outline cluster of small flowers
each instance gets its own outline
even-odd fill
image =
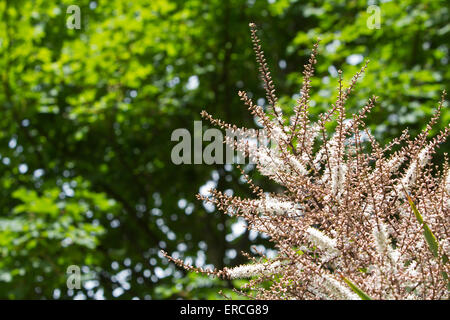
[[[259,118],[265,129],[276,142],[276,146],[256,145],[252,147],[236,144],[231,145],[255,158],[259,172],[283,187],[283,193],[269,195],[253,183],[248,174],[240,170],[257,199],[241,199],[213,190],[211,197],[198,196],[201,200],[213,202],[220,211],[247,219],[249,229],[268,234],[279,254],[273,260],[263,256],[249,264],[207,273],[228,278],[250,278],[249,283],[238,292],[261,299],[357,299],[370,297],[375,299],[449,299],[449,265],[450,171],[447,154],[443,165],[433,166],[431,159],[436,150],[449,136],[450,125],[429,141],[427,136],[439,118],[445,97],[444,93],[435,114],[425,129],[413,140],[406,132],[384,147],[380,146],[365,125],[364,120],[378,99],[374,96],[360,112],[346,120],[345,102],[368,63],[355,75],[347,87],[343,86],[342,75],[339,71],[338,98],[331,110],[320,116],[318,123],[309,123],[309,101],[310,79],[313,75],[317,52],[315,46],[304,72],[304,84],[289,124],[285,124],[254,24],[250,24],[253,44],[270,107],[267,114],[242,91],[238,93],[253,115]],[[337,126],[330,138],[325,126],[336,118]],[[262,288],[261,283],[269,279],[273,284],[268,288]],[[212,123],[223,123],[207,115]],[[171,259],[189,270],[193,268]]]

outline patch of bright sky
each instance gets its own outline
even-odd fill
[[[185,199],[180,199],[178,202],[178,206],[180,209],[184,209],[187,205],[187,200]]]
[[[28,170],[28,166],[25,164],[20,164],[18,168],[20,173],[23,174],[25,174]]]
[[[44,170],[42,169],[36,169],[33,174],[33,175],[35,178],[39,178],[44,174]]]
[[[9,144],[8,143],[9,148],[13,149],[14,148],[15,148],[17,144],[17,140],[15,138],[11,138],[13,139],[10,139]]]
[[[216,181],[212,180],[209,180],[203,185],[199,188],[199,193],[203,196],[209,196],[212,194],[208,191],[211,189],[215,188],[217,185]]]
[[[68,184],[67,182],[62,185],[62,189],[65,195],[69,197],[73,197],[75,192],[74,193],[74,189],[71,188],[69,182]]]
[[[346,62],[351,65],[356,65],[362,62],[364,58],[363,55],[359,54],[352,54],[346,58]]]
[[[238,220],[234,223],[232,224],[231,229],[232,232],[231,233],[226,235],[226,240],[230,242],[231,241],[232,241],[238,237],[245,233],[247,224],[245,220],[242,218],[238,218]]]
[[[342,43],[338,40],[333,40],[333,41],[326,45],[325,47],[328,52],[332,53],[336,52],[336,51],[340,45]]]
[[[188,82],[186,85],[187,90],[194,90],[198,88],[200,82],[198,76],[194,75],[189,77]]]
[[[329,65],[328,71],[332,77],[336,77],[338,76],[338,72],[335,66],[331,65],[330,67]]]

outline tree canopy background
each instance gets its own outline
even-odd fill
[[[178,127],[193,131],[193,120],[199,120],[202,109],[230,123],[256,126],[237,96],[237,90],[248,90],[260,105],[266,104],[250,41],[248,22],[255,22],[286,113],[294,105],[302,80],[301,73],[314,43],[320,38],[318,65],[313,85],[314,114],[327,110],[335,97],[338,69],[343,69],[345,82],[370,58],[369,68],[349,102],[353,111],[359,109],[371,95],[378,95],[380,101],[368,120],[376,136],[383,142],[409,128],[415,135],[431,116],[443,89],[449,89],[448,44],[450,33],[448,1],[426,0],[383,1],[209,0],[186,0],[106,1],[2,0],[0,6],[0,299],[28,299],[117,298],[126,299],[221,298],[217,293],[224,286],[228,294],[235,283],[211,279],[179,270],[162,258],[160,249],[199,266],[211,265],[220,268],[246,261],[239,253],[256,243],[261,249],[271,247],[266,239],[245,230],[240,223],[195,200],[196,193],[212,186],[246,196],[251,192],[242,184],[239,171],[224,165],[174,165],[171,160],[171,132]],[[67,289],[67,269],[71,264],[81,267],[82,287],[78,290]],[[74,4],[81,8],[81,29],[67,29],[67,8]],[[381,10],[380,29],[367,28],[368,5],[378,5]],[[439,124],[441,128],[449,123],[450,114],[445,110]],[[265,180],[255,175],[256,182],[270,189]],[[446,143],[440,151],[450,151]]]

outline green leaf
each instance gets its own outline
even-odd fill
[[[406,193],[408,201],[416,217],[420,224],[422,224],[424,231],[424,235],[430,249],[433,254],[437,259],[438,256],[438,243],[436,238],[429,227],[428,226],[424,221],[422,216],[418,210],[410,196]]]
[[[371,300],[373,299],[356,285],[351,282],[350,280],[345,277],[342,276],[343,279],[352,290],[353,291],[363,300]]]
[[[438,251],[439,246],[436,238],[429,227],[424,221],[422,216],[415,205],[411,197],[405,191],[409,203],[418,221],[423,225],[424,233],[425,238],[431,251],[436,258],[439,258]],[[442,275],[445,281],[447,281],[447,288],[450,292],[450,282],[447,273],[443,271]],[[443,254],[442,259],[443,264],[447,263],[449,259],[448,259],[447,255]]]

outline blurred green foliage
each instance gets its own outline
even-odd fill
[[[231,231],[236,221],[203,207],[194,196],[206,182],[247,197],[250,191],[242,185],[237,172],[219,165],[172,165],[170,133],[178,127],[192,130],[202,108],[226,121],[240,125],[255,126],[236,95],[238,90],[247,89],[257,102],[265,105],[249,38],[248,23],[253,20],[261,28],[260,35],[284,108],[289,112],[299,91],[302,67],[306,63],[313,43],[321,39],[316,78],[313,82],[313,113],[328,109],[336,96],[337,70],[343,69],[346,82],[370,58],[369,68],[349,102],[350,112],[360,108],[372,94],[379,96],[381,101],[368,119],[376,136],[385,141],[408,126],[414,135],[421,129],[433,112],[442,90],[449,88],[448,41],[450,30],[448,1],[378,1],[212,0],[208,1],[194,0],[101,1],[3,0],[0,4],[0,187],[0,298],[19,299],[85,298],[162,299],[187,298],[216,299],[222,287],[229,296],[234,283],[186,273],[169,264],[158,251],[162,249],[198,265],[210,264],[219,267],[245,262],[238,252],[247,251],[252,243],[267,244],[265,240],[245,232],[238,236]],[[66,268],[71,265],[81,266],[84,286],[78,290],[68,290]],[[81,30],[66,28],[67,6],[78,4],[81,10]],[[368,29],[368,4],[380,5],[381,24],[379,29]],[[450,113],[444,112],[439,124],[441,128],[450,122]],[[270,189],[266,181],[257,179],[258,183]],[[441,150],[448,150],[448,143]]]

